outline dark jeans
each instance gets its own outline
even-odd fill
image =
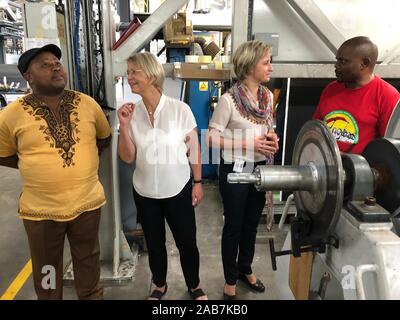
[[[99,230],[100,216],[100,208],[92,211],[83,213],[73,220],[65,222],[58,222],[49,220],[35,221],[24,219],[23,222],[27,233],[30,249],[32,262],[34,286],[39,300],[55,300],[62,299],[63,289],[62,278],[63,280],[63,255],[65,235],[67,235],[69,241],[73,265],[74,277],[74,284],[79,299],[85,299],[94,300],[103,299],[103,290],[100,284],[100,251],[98,234]],[[51,288],[43,287],[42,282],[47,282],[47,277],[52,274],[46,268],[46,266],[54,267],[55,273],[55,288]]]
[[[219,169],[219,182],[220,192],[222,197],[225,217],[222,238],[221,249],[224,274],[226,283],[230,285],[235,285],[238,278],[238,273],[249,274],[253,273],[251,266],[254,256],[255,244],[257,229],[261,215],[265,202],[265,192],[259,192],[255,189],[253,184],[229,184],[227,181],[227,174],[233,172],[233,164],[225,164],[222,158]],[[252,166],[264,165],[265,161],[252,164],[246,163],[252,171]]]
[[[157,287],[161,287],[166,284],[167,270],[167,252],[165,244],[166,241],[165,218],[169,226],[180,254],[180,260],[186,284],[188,288],[196,288],[199,284],[199,253],[196,242],[196,229],[195,214],[191,196],[192,190],[192,184],[190,180],[178,195],[170,198],[160,199],[147,198],[140,195],[134,189],[134,196],[140,219],[145,236],[146,243],[148,251],[149,263],[153,278],[153,282]]]

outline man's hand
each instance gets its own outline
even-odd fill
[[[6,157],[0,157],[0,166],[4,166],[12,168],[14,168],[18,169],[18,163],[19,159],[17,155],[12,155],[14,156]]]
[[[99,156],[100,156],[103,150],[109,146],[111,139],[111,133],[107,138],[103,139],[98,139],[97,138],[96,143],[98,150],[98,152]]]

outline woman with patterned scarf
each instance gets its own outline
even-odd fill
[[[265,192],[259,192],[255,189],[253,184],[228,184],[227,175],[232,172],[252,172],[257,165],[272,164],[274,155],[278,149],[278,139],[273,130],[273,101],[272,92],[262,85],[268,81],[273,70],[271,63],[271,46],[263,42],[254,40],[242,44],[236,51],[233,57],[234,70],[238,80],[229,91],[222,95],[210,121],[209,141],[212,148],[221,148],[221,160],[219,170],[219,187],[223,202],[224,212],[224,223],[221,248],[225,282],[223,297],[230,300],[236,298],[236,283],[238,279],[242,281],[250,288],[258,292],[265,292],[265,286],[254,274],[251,267],[254,255],[257,228],[265,202]]]

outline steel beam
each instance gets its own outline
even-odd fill
[[[232,29],[232,53],[234,53],[240,44],[247,41],[248,39],[249,15],[249,0],[235,0],[233,4]]]
[[[113,69],[114,69],[111,50],[112,45],[115,41],[115,37],[116,29],[115,23],[112,12],[113,12],[113,8],[110,1],[101,1],[101,9],[102,13],[101,17],[102,21],[103,47],[103,60],[102,62],[104,66],[104,80],[105,78],[104,87],[105,93],[107,106],[114,109],[117,109],[116,100],[116,96],[115,87],[116,81],[113,75],[114,73]]]
[[[346,40],[342,34],[339,31],[325,15],[321,10],[314,2],[313,0],[286,0],[295,11],[305,22],[318,36],[329,49],[336,55],[336,53],[341,44]]]
[[[398,45],[390,51],[383,60],[381,64],[383,65],[387,65],[394,61],[396,58],[400,57],[400,45]],[[400,77],[400,73],[398,76]]]
[[[334,67],[333,63],[328,64],[324,63],[319,64],[301,63],[274,63],[273,66],[274,70],[273,75],[272,73],[273,78],[335,78]],[[374,72],[383,78],[394,79],[399,79],[400,75],[400,65],[395,64],[384,65],[380,64],[376,66]]]
[[[189,0],[168,0],[163,3],[160,6],[154,13],[149,16],[146,20],[122,45],[112,52],[114,71],[113,69],[114,76],[121,76],[125,74],[126,70],[126,60],[131,54],[140,50],[152,39],[171,17],[183,7]]]

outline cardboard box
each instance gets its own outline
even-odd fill
[[[230,66],[224,65],[224,69],[215,69],[214,64],[190,63],[180,63],[174,65],[174,77],[185,80],[231,80],[231,73]]]
[[[186,20],[186,13],[182,13],[180,12],[175,15],[166,22],[163,29],[164,39],[166,43],[175,44],[187,44],[193,42],[193,29],[191,20]]]

